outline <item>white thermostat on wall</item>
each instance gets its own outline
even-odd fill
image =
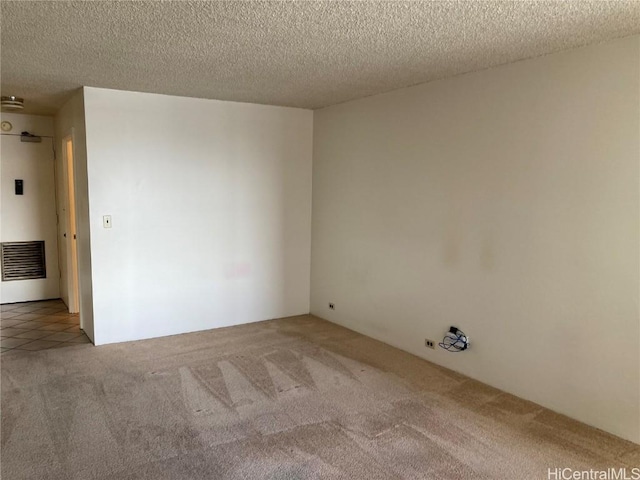
[[[8,121],[2,121],[0,125],[2,131],[7,132],[11,131],[12,129],[12,124]]]

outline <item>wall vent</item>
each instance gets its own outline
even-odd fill
[[[34,279],[46,278],[45,248],[44,241],[31,241],[27,242],[6,242],[1,244],[2,256],[2,281],[8,281]]]

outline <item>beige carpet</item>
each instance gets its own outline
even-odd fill
[[[547,468],[597,469],[640,466],[639,447],[345,329],[308,315],[210,331],[102,347],[83,346],[29,353],[10,352],[2,356],[2,480],[41,479],[327,479],[547,479]]]

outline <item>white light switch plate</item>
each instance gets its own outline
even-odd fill
[[[104,215],[103,218],[103,227],[106,228],[111,228],[112,226],[112,224],[111,215]]]

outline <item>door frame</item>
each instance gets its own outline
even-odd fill
[[[61,141],[62,169],[65,196],[64,200],[67,204],[65,223],[65,229],[66,239],[65,246],[67,257],[67,288],[69,296],[69,304],[68,306],[70,313],[78,313],[81,311],[80,304],[81,300],[79,279],[78,258],[77,231],[77,206],[75,164],[75,135],[72,127],[71,133],[63,137]],[[80,315],[80,328],[83,329],[83,322],[82,315]]]

